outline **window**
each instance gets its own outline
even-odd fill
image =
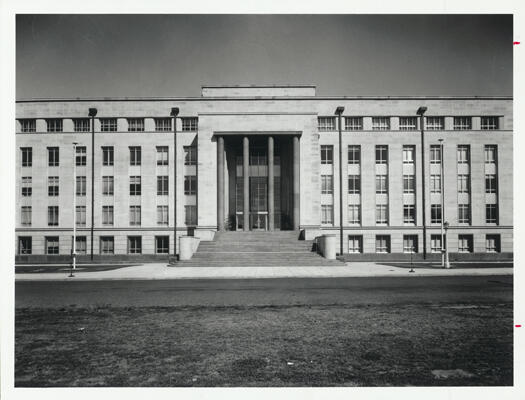
[[[47,148],[48,152],[48,166],[59,166],[59,148],[57,147],[49,147]]]
[[[184,183],[184,194],[187,195],[196,195],[197,191],[197,177],[193,175],[189,176],[185,176]]]
[[[36,120],[34,119],[21,119],[19,121],[21,125],[21,132],[24,133],[36,132]]]
[[[28,255],[32,254],[32,237],[28,237],[20,236],[18,239],[18,245],[19,243],[18,249],[18,253],[21,255]]]
[[[157,206],[157,224],[160,225],[168,225],[168,217],[169,219],[168,212],[168,206],[164,205],[162,206]]]
[[[390,253],[390,236],[388,235],[376,235],[376,253]]]
[[[327,224],[333,225],[333,206],[331,205],[321,205],[321,224],[324,224],[329,225]]]
[[[486,204],[486,223],[495,224],[499,223],[498,222],[498,209],[497,204]]]
[[[102,224],[107,226],[111,226],[113,225],[114,215],[114,207],[112,206],[103,206],[102,209]]]
[[[415,189],[415,176],[413,175],[403,175],[403,193],[407,194],[414,193]]]
[[[483,117],[482,115],[481,120],[481,129],[484,130],[495,130],[499,129],[499,118],[496,116],[487,116]]]
[[[362,117],[345,117],[345,130],[362,130],[363,128],[363,121]]]
[[[418,239],[417,235],[403,235],[403,252],[406,253],[417,253],[418,251]]]
[[[130,156],[130,166],[140,166],[141,164],[141,147],[139,146],[131,146],[130,148],[129,146]]]
[[[453,122],[453,129],[456,130],[471,130],[472,128],[472,118],[470,117],[454,117]]]
[[[76,166],[86,166],[86,147],[84,146],[77,146],[76,149],[76,155],[75,160]]]
[[[59,254],[59,237],[55,236],[51,237],[45,237],[46,247],[46,254],[49,255],[54,255]]]
[[[48,206],[48,226],[58,226],[59,224],[59,210],[58,206]]]
[[[348,253],[362,253],[362,236],[358,235],[349,235],[348,238]]]
[[[348,148],[348,164],[360,164],[361,152],[361,146],[357,145],[349,145]]]
[[[432,116],[428,117],[426,117],[426,130],[443,130],[444,128],[444,117]]]
[[[430,163],[433,164],[441,164],[441,145],[431,145],[430,148]]]
[[[131,132],[143,132],[144,130],[144,118],[129,118],[127,119],[128,123],[128,131]]]
[[[321,145],[321,164],[333,164],[333,146],[331,145]]]
[[[129,184],[130,191],[130,195],[132,196],[136,196],[141,195],[141,177],[139,176],[130,176],[130,186]]]
[[[86,236],[76,236],[75,245],[75,250],[76,254],[86,254],[87,252],[87,243]]]
[[[403,146],[403,164],[414,164],[415,146],[411,145],[407,145]]]
[[[433,174],[431,175],[430,176],[430,189],[431,193],[441,193],[441,175],[437,174]]]
[[[415,225],[415,206],[413,205],[403,205],[403,220],[404,224]]]
[[[457,155],[458,163],[460,164],[465,163],[469,163],[470,159],[470,146],[468,145],[458,145],[457,150]]]
[[[349,175],[348,178],[348,193],[351,194],[359,194],[360,192],[360,175]]]
[[[48,195],[51,196],[58,196],[59,194],[59,177],[55,176],[52,176],[48,177]]]
[[[432,235],[431,236],[431,253],[441,253],[442,251],[442,246],[441,235],[434,234]]]
[[[117,130],[117,119],[115,118],[100,118],[101,132],[116,132]]]
[[[376,160],[376,164],[387,164],[388,162],[388,146],[384,145],[377,145],[375,146]]]
[[[379,225],[384,225],[388,224],[388,206],[386,205],[376,205],[376,224]]]
[[[197,163],[197,148],[194,146],[184,146],[183,148],[185,157],[184,160],[184,165],[196,165]]]
[[[85,227],[86,225],[86,206],[76,206],[76,226]]]
[[[194,117],[184,117],[186,118],[181,118],[182,124],[182,131],[193,131],[191,132],[197,131],[198,127],[198,118]]]
[[[485,145],[484,149],[485,157],[485,163],[488,164],[495,164],[497,160],[497,145]]]
[[[76,179],[76,195],[79,196],[86,196],[86,176],[77,176]]]
[[[169,153],[168,146],[157,146],[156,151],[157,149],[157,165],[168,165],[169,163]]]
[[[458,193],[469,193],[470,191],[469,186],[470,188],[470,176],[467,174],[461,174],[459,175],[458,176]]]
[[[468,204],[459,204],[458,207],[458,223],[469,224],[470,222],[470,205]]]
[[[89,132],[90,130],[90,122],[89,118],[76,118],[78,119],[73,119],[74,129],[75,132]]]
[[[441,223],[442,218],[441,205],[442,204],[431,204],[431,222],[432,224],[436,224]]]
[[[24,197],[30,197],[32,194],[32,177],[22,177],[21,188],[21,195]]]
[[[32,165],[32,148],[30,147],[23,147],[21,148],[22,158],[22,167],[31,167]]]
[[[376,194],[384,194],[388,193],[388,176],[386,175],[376,175]]]
[[[155,125],[155,130],[158,132],[168,132],[172,130],[172,119],[170,118],[156,118],[154,119]]]
[[[168,254],[169,252],[169,236],[156,236],[155,239],[155,250],[157,254]]]
[[[114,254],[114,237],[112,236],[101,236],[100,239],[100,253],[103,254]]]
[[[188,225],[192,226],[197,225],[197,207],[194,205],[185,205],[185,224]]]
[[[103,188],[102,189],[102,194],[105,195],[111,195],[111,197],[114,193],[114,177],[112,176],[103,176],[102,179]]]
[[[458,252],[463,253],[471,253],[473,250],[473,236],[471,235],[464,235],[460,234],[459,236],[458,234]]]
[[[141,224],[141,206],[133,205],[135,206],[130,206],[130,223],[129,221],[130,226],[140,226]]]
[[[62,119],[46,119],[47,128],[47,132],[62,132],[63,130],[63,123]]]
[[[169,184],[168,186],[169,181],[169,177],[167,176],[157,176],[157,195],[168,195],[169,191]]]
[[[372,117],[372,129],[375,130],[389,130],[390,128],[390,117]]]
[[[486,174],[485,177],[485,192],[488,193],[497,193],[497,182],[496,175],[494,174]]]
[[[31,225],[32,217],[32,207],[30,206],[22,206],[21,209],[21,225],[24,226],[29,226]]]
[[[113,166],[114,164],[114,150],[112,146],[104,146],[103,148],[102,146],[103,158],[103,166]]]
[[[399,120],[399,128],[400,130],[411,131],[417,130],[417,117],[400,117]]]
[[[324,194],[332,194],[333,192],[333,176],[331,175],[322,175],[321,178],[321,193]]]
[[[335,131],[336,128],[335,117],[319,117],[318,120],[318,130],[321,131]]]
[[[352,204],[348,206],[348,223],[354,225],[359,225],[361,221],[360,214],[360,205],[356,204]]]
[[[141,254],[142,252],[142,240],[141,236],[128,236],[128,253],[131,254]]]
[[[498,253],[501,251],[500,242],[500,235],[496,234],[487,234],[486,237],[486,252],[491,253]]]

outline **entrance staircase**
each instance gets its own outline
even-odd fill
[[[191,260],[178,262],[180,266],[220,266],[228,267],[257,266],[261,267],[272,266],[343,266],[343,262],[336,260],[327,260],[312,250],[314,244],[313,241],[299,240],[299,231],[253,231],[247,232],[236,231],[232,232],[217,232],[213,241],[201,241],[197,250]]]

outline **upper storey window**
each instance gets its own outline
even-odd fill
[[[417,130],[417,117],[400,117],[399,120],[399,129],[402,130],[409,131],[413,130]]]
[[[167,132],[171,131],[172,127],[171,118],[155,118],[155,130],[159,132]]]
[[[77,132],[89,132],[90,130],[90,122],[88,118],[79,118],[77,119],[73,119],[74,127],[74,131]]]
[[[375,130],[389,130],[390,128],[390,117],[373,117],[372,120],[372,129]]]
[[[63,123],[62,119],[46,119],[47,128],[47,132],[62,132],[63,130]]]
[[[345,117],[345,130],[362,130],[363,128],[363,121],[362,117]]]
[[[21,119],[23,120],[19,120],[21,125],[21,132],[25,133],[32,132],[36,132],[36,120],[34,119]]]
[[[426,129],[429,130],[444,130],[444,117],[434,116],[428,116],[430,117],[426,117]]]
[[[455,130],[471,130],[472,128],[472,118],[470,117],[454,117],[453,128]]]
[[[335,131],[335,117],[318,117],[318,130],[321,131]]]
[[[484,117],[481,117],[481,129],[484,130],[495,130],[499,129],[499,118],[495,116],[488,116]]]
[[[101,118],[100,120],[101,128],[101,132],[116,132],[117,130],[117,119],[115,118]]]
[[[198,127],[198,118],[194,117],[184,117],[186,118],[181,118],[182,124],[182,131],[193,131],[191,132],[197,131]]]
[[[143,132],[144,130],[144,118],[128,118],[128,131],[133,132]]]

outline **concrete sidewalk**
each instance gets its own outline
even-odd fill
[[[372,262],[351,262],[343,266],[325,267],[302,266],[260,267],[187,267],[168,266],[164,263],[157,263],[138,265],[102,271],[90,271],[88,267],[78,267],[73,277],[69,277],[70,268],[65,267],[58,272],[38,273],[17,273],[14,278],[18,281],[97,280],[141,280],[196,279],[242,279],[265,278],[309,278],[316,277],[323,278],[346,277],[373,277],[396,276],[403,277],[410,276],[414,277],[423,276],[476,276],[513,275],[513,268],[504,267],[500,268],[462,268],[442,269],[435,266],[421,267],[417,268],[412,272],[407,268],[391,266]]]

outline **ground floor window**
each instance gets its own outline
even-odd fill
[[[51,237],[47,237],[45,238],[46,246],[46,254],[50,255],[59,254],[59,237],[55,236]]]
[[[349,235],[348,238],[348,253],[362,253],[362,236],[358,235]]]
[[[431,252],[434,253],[441,253],[442,249],[441,235],[439,234],[433,234],[435,235],[431,235]]]
[[[458,235],[458,251],[461,252],[465,253],[469,253],[473,252],[473,236],[471,235]]]
[[[128,253],[131,254],[141,254],[142,252],[142,238],[139,236],[129,236],[128,239]]]
[[[157,254],[168,254],[169,252],[169,236],[156,236],[155,239],[155,250]]]
[[[100,238],[100,253],[103,254],[114,254],[114,237],[112,236],[103,236],[101,237]]]
[[[406,253],[417,253],[418,251],[418,239],[417,235],[404,235],[403,238],[403,252]]]
[[[20,237],[19,238],[19,248],[18,250],[19,254],[23,255],[32,254],[32,237],[28,237],[22,236]]]
[[[75,245],[76,254],[86,254],[87,252],[87,243],[86,236],[76,236],[76,247]]]
[[[390,236],[388,235],[376,235],[376,253],[390,253]]]
[[[487,234],[486,237],[486,252],[493,253],[498,253],[501,251],[500,244],[500,235],[498,234]]]

